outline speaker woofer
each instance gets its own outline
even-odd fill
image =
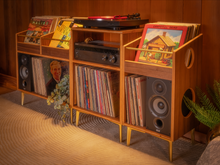
[[[154,93],[158,95],[164,95],[166,93],[167,89],[166,84],[162,81],[159,79],[155,80],[152,84],[152,88]]]
[[[20,68],[20,75],[22,79],[27,79],[29,75],[29,72],[27,67],[22,65]]]
[[[156,97],[151,97],[153,98],[149,99],[149,103],[148,105],[150,110],[155,117],[166,117],[168,113],[169,109],[167,101],[163,98],[159,96],[154,96]]]

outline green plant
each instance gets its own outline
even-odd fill
[[[56,84],[56,90],[55,88],[53,92],[51,92],[51,96],[48,96],[47,103],[49,105],[51,105],[51,103],[54,103],[54,109],[58,109],[58,113],[61,117],[61,118],[65,123],[65,119],[69,112],[69,75],[64,75],[64,76],[58,84]]]
[[[198,97],[199,101],[199,103],[196,103],[191,100],[187,97],[184,96],[184,101],[187,107],[194,113],[196,118],[202,123],[207,126],[211,129],[214,129],[216,125],[218,125],[220,122],[220,84],[219,82],[215,80],[212,89],[208,84],[207,86],[207,90],[208,94],[212,97],[211,98],[210,100],[207,95],[199,88],[197,86],[196,91],[196,93]]]

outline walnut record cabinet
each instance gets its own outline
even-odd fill
[[[172,161],[172,143],[187,132],[191,131],[192,135],[192,139],[194,139],[194,128],[198,125],[192,113],[185,113],[182,103],[182,99],[186,91],[190,91],[193,100],[195,101],[195,93],[194,91],[196,86],[200,86],[201,80],[200,81],[201,73],[201,52],[203,35],[201,34],[183,45],[172,53],[173,55],[173,67],[157,66],[157,65],[138,62],[133,61],[137,50],[142,50],[137,48],[137,46],[142,35],[143,28],[123,30],[113,30],[82,28],[72,28],[71,32],[70,49],[68,50],[63,50],[60,48],[52,48],[48,46],[53,34],[51,33],[41,37],[41,45],[32,45],[22,42],[25,36],[26,32],[21,32],[16,35],[17,65],[17,84],[19,84],[18,54],[24,54],[22,53],[30,55],[57,59],[67,61],[69,62],[70,86],[70,98],[71,120],[71,124],[73,121],[73,110],[76,110],[76,126],[79,126],[79,117],[80,113],[84,113],[96,116],[105,119],[118,125],[119,127],[119,132],[120,142],[122,142],[122,125],[127,126],[127,145],[130,145],[131,137],[131,131],[134,130],[141,132],[150,134],[169,142],[170,161]],[[158,117],[168,129],[169,134],[155,131],[149,127],[149,130],[145,127],[135,126],[127,123],[125,97],[125,76],[129,74],[136,74],[146,76],[163,83],[169,81],[171,86],[168,88],[170,95],[169,108],[169,117],[164,121]],[[120,73],[120,81],[119,86],[120,92],[119,97],[120,101],[119,108],[119,117],[111,117],[89,110],[77,106],[77,100],[75,76],[75,65],[78,64],[112,70]],[[82,42],[90,36],[94,40],[99,40],[119,43],[120,51],[120,66],[110,66],[102,64],[78,60],[74,59],[74,42]],[[24,98],[24,93],[31,94],[46,99],[46,97],[22,89],[17,85],[18,90],[22,91],[22,98],[21,103],[23,106]],[[191,50],[192,54],[191,62],[189,66],[185,66],[185,55],[187,50]],[[157,120],[152,117],[151,121],[157,123]],[[146,102],[150,102],[147,99]]]
[[[85,113],[106,119],[119,125],[120,143],[122,140],[122,125],[127,126],[127,145],[130,145],[131,135],[131,130],[134,130],[149,134],[165,140],[169,142],[170,160],[172,162],[172,142],[191,130],[192,140],[194,139],[194,128],[199,124],[192,113],[189,112],[185,113],[187,111],[182,104],[183,97],[187,92],[185,91],[190,91],[190,95],[192,95],[192,99],[195,100],[195,87],[200,85],[201,81],[200,79],[201,75],[201,48],[203,36],[201,34],[185,44],[173,52],[173,68],[132,61],[134,60],[136,51],[141,49],[136,48],[142,35],[142,29],[138,29],[122,30],[118,31],[98,29],[72,28],[71,45],[69,64],[70,66],[70,88],[72,89],[70,94],[72,99],[70,104],[72,109],[76,109],[76,124],[78,127],[79,121],[79,113]],[[154,78],[156,80],[164,82],[169,81],[170,83],[168,89],[170,99],[169,104],[170,108],[169,113],[169,117],[164,124],[170,130],[168,135],[148,129],[145,127],[135,126],[127,123],[125,103],[125,76],[129,74],[136,74]],[[76,86],[74,72],[75,74],[74,65],[81,64],[102,68],[118,71],[120,74],[120,110],[119,117],[115,118],[110,117],[88,110],[76,106]],[[90,37],[96,40],[100,40],[114,42],[118,42],[120,45],[120,67],[111,66],[78,60],[74,59],[74,42],[82,42],[86,37]],[[185,64],[186,53],[189,49],[191,52],[191,63],[187,67]],[[152,122],[155,120],[152,116]],[[169,126],[166,125],[169,121]]]

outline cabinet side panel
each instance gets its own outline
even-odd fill
[[[188,116],[184,117],[182,113],[182,99],[184,95],[184,93],[189,89],[193,89],[191,90],[195,91],[196,86],[201,86],[201,60],[202,46],[201,48],[202,42],[202,35],[200,35],[188,43],[183,46],[174,53],[174,59],[172,83],[172,100],[171,107],[172,105],[171,116],[171,137],[173,141],[177,140],[177,139],[197,126],[197,122],[193,114],[191,113],[190,112]],[[188,49],[190,49],[190,47],[193,51],[194,61],[192,66],[188,69],[185,65],[185,55]]]

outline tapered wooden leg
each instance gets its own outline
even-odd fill
[[[80,112],[76,110],[76,126],[78,126],[79,120],[79,116]]]
[[[127,146],[131,145],[130,144],[131,137],[131,133],[132,129],[129,127],[127,127]]]
[[[122,140],[122,125],[121,124],[117,124],[119,125],[119,136],[120,140],[119,138],[121,144]]]
[[[71,124],[73,124],[73,110],[74,109],[70,108],[70,114],[71,120]]]
[[[195,129],[194,127],[191,131],[191,140],[192,144],[195,144]]]
[[[22,107],[24,103],[24,94],[25,93],[21,92],[21,103]]]
[[[173,150],[172,145],[172,141],[169,141],[169,159],[171,163],[172,161],[172,148]]]

